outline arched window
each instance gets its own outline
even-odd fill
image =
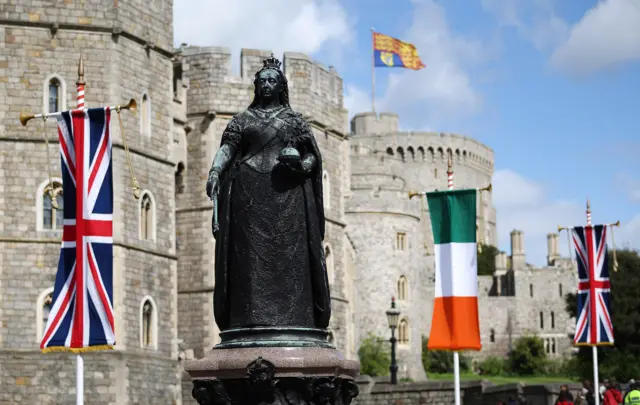
[[[158,327],[157,329],[158,317],[156,302],[150,297],[148,296],[142,299],[140,307],[140,347],[144,348],[157,349],[158,341]]]
[[[556,354],[556,340],[557,339],[553,338],[551,340],[551,352],[552,354]]]
[[[451,158],[452,162],[453,160],[453,154],[451,149],[449,148],[447,148],[447,159]]]
[[[495,343],[495,331],[496,330],[492,329],[490,331],[490,341],[491,343]]]
[[[329,244],[325,245],[325,257],[327,272],[328,280],[330,285],[332,285],[334,281],[335,263],[331,248],[330,248]]]
[[[398,300],[400,301],[404,301],[408,300],[408,284],[407,279],[405,276],[401,276],[398,280],[397,285],[397,290]]]
[[[62,183],[61,179],[54,178],[51,183],[47,180],[43,181],[39,186],[37,190],[36,201],[37,223],[36,230],[61,230],[63,227],[64,212],[63,211],[64,204]],[[51,203],[54,199],[56,204]]]
[[[456,162],[460,162],[461,160],[461,154],[459,149],[456,149],[455,153],[456,157]]]
[[[52,78],[49,82],[49,86],[48,90],[49,92],[48,96],[49,108],[49,112],[51,113],[60,111],[61,106],[60,105],[61,96],[60,92],[61,88],[61,84],[57,78]]]
[[[388,147],[386,151],[387,155],[391,156],[395,155],[394,154],[393,148],[389,147]]]
[[[428,147],[427,150],[427,156],[430,161],[433,162],[435,161],[435,157],[434,150],[432,147]]]
[[[151,135],[151,125],[150,121],[151,117],[151,105],[149,97],[147,93],[143,93],[141,98],[140,115],[140,132],[142,135],[149,136]]]
[[[529,287],[530,297],[533,297],[533,284],[530,284]]]
[[[37,334],[36,338],[39,344],[42,339],[48,322],[50,312],[52,308],[53,304],[52,295],[53,297],[53,286],[40,293],[37,299],[36,316],[36,324]]]
[[[178,163],[178,164],[176,168],[175,177],[175,192],[176,196],[182,194],[184,191],[185,185],[185,181],[184,177],[185,173],[185,166],[182,162]]]
[[[139,238],[143,240],[151,240],[155,241],[156,235],[156,214],[155,201],[150,191],[144,190],[141,196],[139,204]]]
[[[331,204],[331,186],[329,174],[325,169],[322,174],[323,197],[323,201],[324,207],[327,211],[330,208]]]
[[[544,339],[544,345],[545,351],[548,355],[550,352],[550,343],[549,339]]]
[[[400,251],[404,251],[407,247],[407,236],[406,232],[397,232],[396,235],[396,250]]]
[[[562,297],[563,297],[563,285],[561,284],[559,284],[559,296]]]
[[[412,160],[415,160],[415,153],[413,147],[409,146],[407,149],[408,154],[408,158]]]
[[[467,158],[467,151],[465,150],[463,150],[462,154],[463,160],[466,160]]]
[[[555,315],[553,311],[552,310],[550,314],[551,322],[551,328],[554,329],[555,327]]]
[[[542,311],[539,312],[540,322],[540,329],[544,329],[544,316]]]
[[[443,163],[445,159],[444,158],[444,152],[442,148],[440,146],[437,150],[438,154],[438,156]]]
[[[402,147],[398,147],[397,150],[397,152],[399,156],[402,160],[405,160],[405,156],[404,151]]]
[[[45,78],[43,85],[43,101],[45,113],[52,113],[66,110],[66,85],[63,79],[58,74],[53,74]]]
[[[401,319],[398,325],[398,343],[400,344],[407,345],[409,342],[409,328],[408,321],[405,319]]]
[[[417,148],[418,154],[418,158],[420,161],[424,161],[425,159],[425,152],[423,147],[421,146]]]

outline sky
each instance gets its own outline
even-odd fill
[[[509,232],[513,229],[523,230],[528,263],[543,265],[546,260],[546,233],[557,232],[557,226],[584,225],[586,200],[590,200],[595,224],[622,222],[615,230],[616,247],[640,248],[640,113],[640,81],[640,0],[233,0],[174,0],[175,45],[225,46],[233,50],[237,72],[240,48],[271,49],[277,56],[286,51],[307,53],[326,66],[333,65],[344,80],[345,106],[351,114],[371,110],[371,29],[414,44],[427,68],[420,70],[376,68],[376,110],[398,112],[403,130],[450,132],[470,136],[491,147],[495,152],[494,193],[500,250],[510,252]],[[566,234],[560,236],[562,255],[569,253]]]

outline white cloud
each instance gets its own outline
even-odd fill
[[[497,170],[492,181],[494,187],[493,202],[497,212],[497,230],[499,237],[499,246],[502,251],[510,252],[510,233],[514,228],[524,232],[525,251],[528,262],[539,266],[545,263],[547,253],[546,248],[546,235],[557,231],[558,225],[570,226],[585,222],[585,206],[576,202],[559,200],[553,201],[548,198],[546,188],[541,184],[526,178],[510,170]],[[568,242],[566,242],[566,235],[561,235],[560,251],[565,257],[568,253]]]
[[[520,36],[532,43],[535,48],[541,51],[548,51],[552,50],[567,37],[569,30],[568,24],[555,13],[553,0],[482,0],[482,4],[485,9],[496,17],[500,26],[507,28],[515,28]]]
[[[344,106],[348,109],[349,113],[349,119],[351,119],[355,114],[371,110],[371,97],[370,93],[363,91],[355,86],[351,85],[345,83],[344,88]]]
[[[185,43],[198,46],[222,46],[231,48],[234,53],[241,48],[249,48],[271,50],[276,54],[281,54],[285,51],[299,52],[313,54],[331,43],[342,45],[350,43],[353,37],[353,25],[346,11],[338,0],[238,0],[234,1],[212,0],[176,0],[174,4],[175,32],[174,36],[176,44]]]
[[[640,249],[640,213],[632,218],[629,222],[625,223],[621,223],[621,226],[619,230],[618,229],[614,230],[615,234],[615,240],[617,248],[627,248]]]
[[[565,71],[575,73],[589,73],[630,61],[640,59],[640,3],[636,0],[604,0],[585,13],[583,17],[572,29],[567,41],[560,46],[552,56],[551,61],[554,66]]]
[[[399,34],[400,39],[415,44],[422,61],[428,66],[420,71],[402,70],[385,71],[388,75],[387,87],[378,89],[376,102],[378,111],[401,111],[404,120],[410,120],[415,127],[438,124],[437,120],[445,120],[453,117],[457,118],[479,111],[483,100],[472,83],[466,67],[484,61],[492,51],[480,41],[461,37],[454,34],[448,25],[444,8],[432,0],[412,0],[413,7],[413,21],[407,32]]]
[[[585,224],[586,208],[584,201],[550,200],[544,185],[526,178],[509,169],[496,171],[492,182],[494,187],[493,202],[497,212],[497,230],[499,237],[499,249],[510,253],[510,233],[514,228],[524,232],[525,251],[527,262],[540,267],[545,264],[547,252],[546,237],[547,233],[556,233],[558,225],[568,227]],[[640,213],[628,221],[622,221],[620,229],[615,229],[615,242],[617,248],[640,248]],[[560,234],[560,252],[563,257],[568,257],[569,247],[566,230]]]

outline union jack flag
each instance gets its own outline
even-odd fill
[[[606,243],[607,225],[573,227],[573,241],[576,253],[579,280],[577,296],[578,302],[578,312],[574,345],[614,345],[614,336],[610,308],[610,292],[611,286],[609,276],[607,247]]]
[[[62,165],[64,213],[62,244],[49,317],[40,347],[44,351],[71,351],[75,352],[111,348],[115,343],[112,287],[113,245],[112,233],[113,191],[110,122],[110,109],[106,107],[83,110],[64,111],[58,117],[58,128]]]

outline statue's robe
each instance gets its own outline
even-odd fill
[[[303,117],[286,106],[282,107],[269,117],[252,107],[233,117],[223,133],[221,144],[228,144],[236,149],[235,156],[220,177],[219,214],[219,230],[216,235],[214,309],[215,320],[221,331],[232,328],[263,326],[327,328],[330,317],[330,295],[323,246],[325,227],[322,187],[322,161],[320,152],[310,127]],[[280,164],[274,164],[274,157],[292,141],[301,154],[312,153],[317,160],[310,174],[296,174]]]

